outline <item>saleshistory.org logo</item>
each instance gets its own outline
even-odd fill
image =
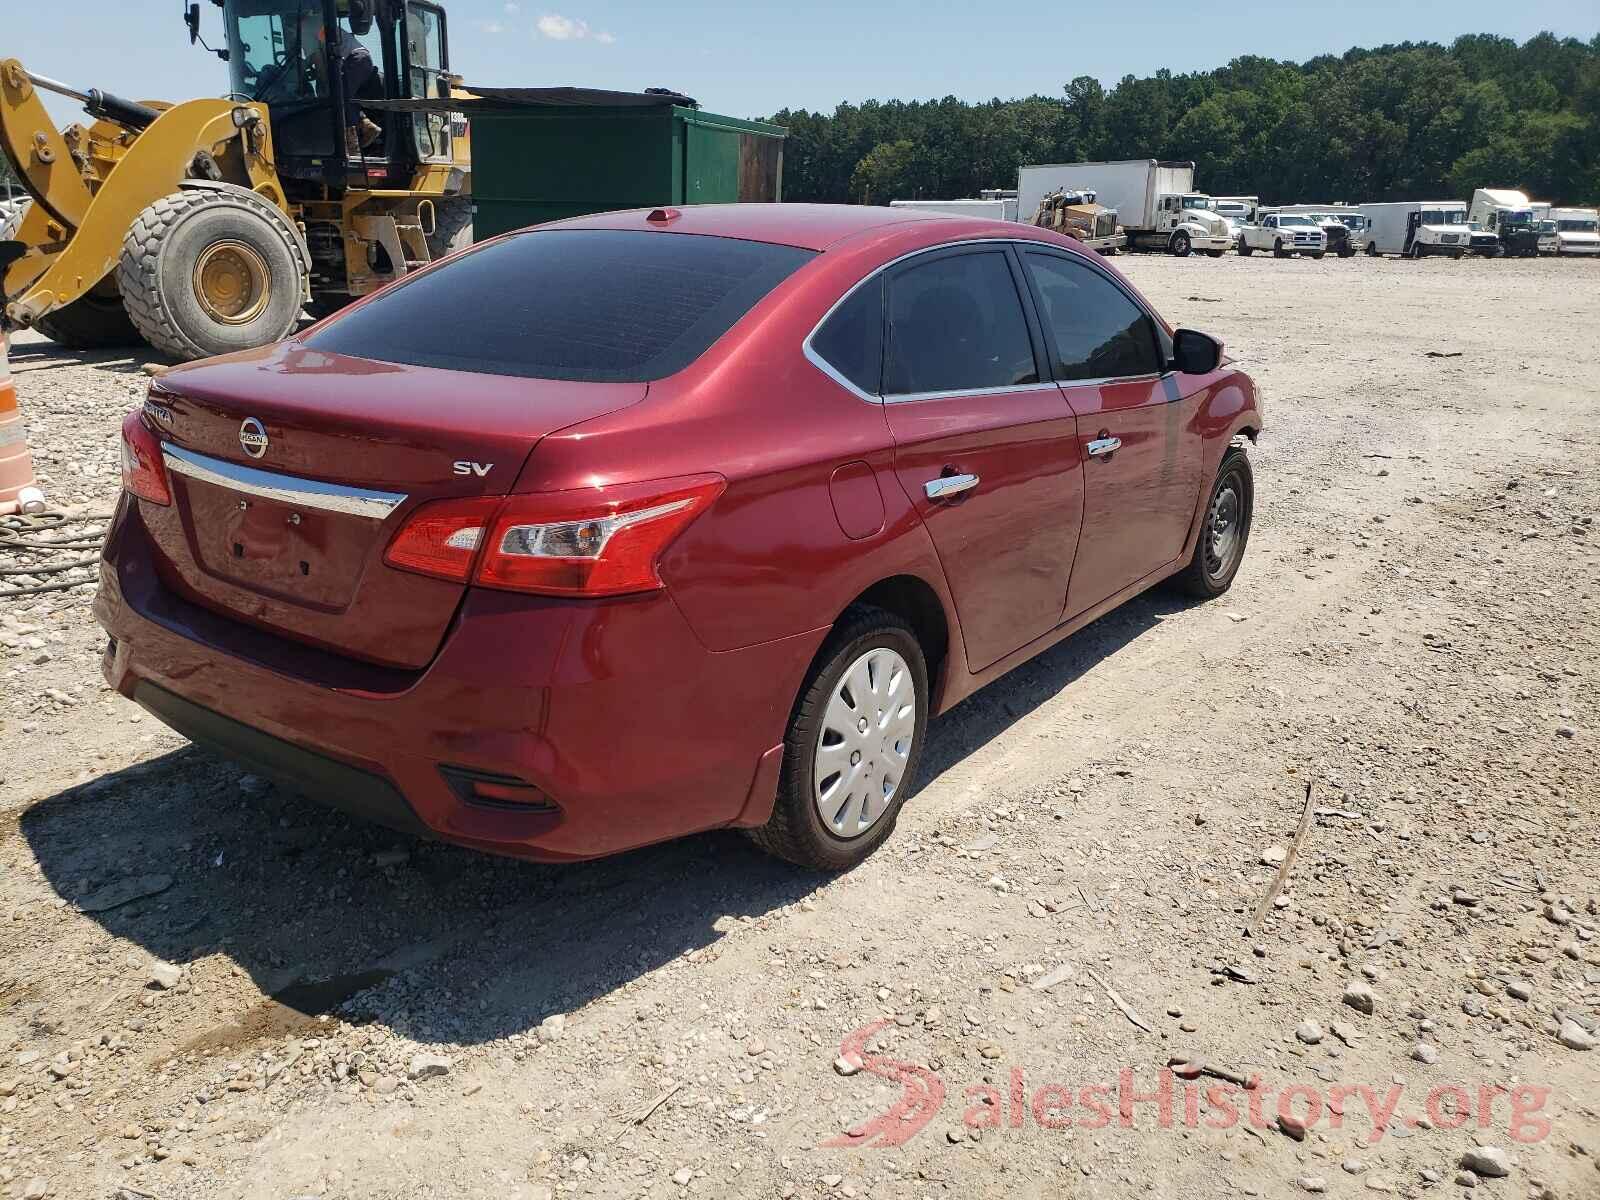
[[[1545,1140],[1553,1128],[1543,1113],[1551,1089],[1527,1084],[1508,1087],[1491,1083],[1434,1085],[1422,1097],[1422,1114],[1401,1111],[1406,1085],[1291,1085],[1275,1089],[1257,1076],[1241,1082],[1190,1079],[1195,1072],[1181,1066],[1157,1069],[1150,1081],[1140,1085],[1131,1066],[1119,1069],[1115,1083],[1074,1084],[1058,1080],[1030,1087],[1022,1066],[1011,1066],[1006,1091],[987,1082],[966,1087],[962,1124],[980,1130],[1024,1129],[1030,1123],[1042,1130],[1154,1127],[1227,1129],[1245,1122],[1256,1130],[1278,1129],[1301,1139],[1316,1126],[1339,1131],[1347,1121],[1368,1127],[1373,1144],[1393,1129],[1429,1126],[1447,1131],[1473,1124],[1480,1130],[1503,1125],[1511,1140],[1527,1145]],[[886,1018],[851,1032],[840,1045],[841,1059],[903,1088],[900,1098],[883,1112],[822,1143],[825,1147],[896,1147],[910,1140],[939,1114],[946,1096],[946,1084],[933,1069],[867,1051],[874,1036],[895,1022]]]

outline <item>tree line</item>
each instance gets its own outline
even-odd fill
[[[923,102],[883,101],[839,105],[831,114],[785,109],[769,119],[789,130],[782,171],[785,200],[884,203],[891,199],[975,197],[983,188],[1014,187],[1020,164],[1147,158],[1196,161],[1197,187],[1211,194],[1253,194],[1276,203],[1468,198],[1477,186],[1513,187],[1552,203],[1593,204],[1600,199],[1600,34],[1588,42],[1541,33],[1525,42],[1487,34],[1463,36],[1448,46],[1411,42],[1318,57],[1300,64],[1247,55],[1213,71],[1124,78],[1109,91],[1088,75],[1066,83],[1063,95],[969,103],[953,97]]]

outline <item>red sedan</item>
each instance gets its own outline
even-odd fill
[[[859,206],[750,205],[604,214],[506,235],[409,278],[284,343],[171,370],[123,425],[125,491],[105,551],[95,612],[110,636],[103,668],[112,685],[179,731],[295,788],[392,826],[488,850],[543,860],[579,860],[715,827],[744,827],[768,851],[832,870],[857,863],[887,836],[913,784],[930,717],[1164,578],[1203,598],[1230,587],[1249,535],[1254,492],[1244,445],[1263,423],[1254,386],[1204,333],[1171,329],[1113,267],[1068,237],[1018,224]]]

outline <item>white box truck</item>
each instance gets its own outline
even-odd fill
[[[1468,216],[1468,221],[1497,235],[1501,255],[1531,258],[1538,253],[1539,219],[1533,204],[1524,193],[1511,189],[1480,188],[1474,192]]]
[[[996,220],[1018,221],[1018,208],[1016,199],[997,198],[993,199],[916,200],[894,200],[889,203],[891,207],[943,213],[952,215],[988,218]]]
[[[1541,252],[1563,255],[1600,255],[1600,211],[1592,208],[1572,208],[1554,207],[1549,212],[1548,223],[1554,226],[1547,238],[1541,235]]]
[[[1214,196],[1216,211],[1237,226],[1256,223],[1261,205],[1259,196]]]
[[[1361,204],[1360,211],[1369,223],[1368,255],[1391,254],[1414,258],[1443,254],[1458,258],[1468,252],[1491,255],[1497,252],[1498,242],[1494,234],[1469,227],[1466,205],[1459,201],[1403,201]]]
[[[1197,250],[1217,258],[1234,245],[1237,231],[1217,210],[1211,197],[1194,191],[1194,163],[1145,160],[1028,165],[1019,169],[1018,184],[1019,212],[1034,213],[1045,194],[1064,189],[1096,192],[1100,204],[1116,210],[1130,249],[1164,249],[1181,257]]]

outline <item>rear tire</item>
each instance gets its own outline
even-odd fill
[[[845,870],[863,861],[889,836],[916,776],[928,720],[929,684],[925,656],[910,625],[892,613],[861,604],[847,610],[823,646],[791,713],[774,809],[766,825],[746,832],[762,850],[801,866],[830,871]],[[898,727],[903,754],[890,747]],[[865,815],[871,818],[859,831],[840,832],[858,825]],[[866,722],[866,731],[859,731],[855,719]],[[894,789],[882,799],[892,776]],[[842,769],[827,775],[835,762]],[[874,814],[874,800],[883,805]]]
[[[195,190],[173,193],[148,206],[125,235],[117,281],[132,323],[154,347],[182,361],[266,345],[289,335],[300,317],[305,281],[301,255],[288,228],[265,201],[235,193]]]
[[[472,244],[473,211],[471,200],[461,197],[453,197],[434,201],[435,215],[435,231],[426,240],[431,260],[435,261]]]
[[[139,345],[143,339],[130,320],[121,297],[115,294],[105,295],[92,292],[39,318],[34,324],[36,329],[64,349],[85,350]]]
[[[1243,448],[1233,445],[1224,455],[1206,503],[1203,521],[1189,565],[1172,578],[1173,585],[1186,594],[1201,599],[1215,598],[1230,588],[1244,556],[1253,519],[1253,475],[1248,456]]]

